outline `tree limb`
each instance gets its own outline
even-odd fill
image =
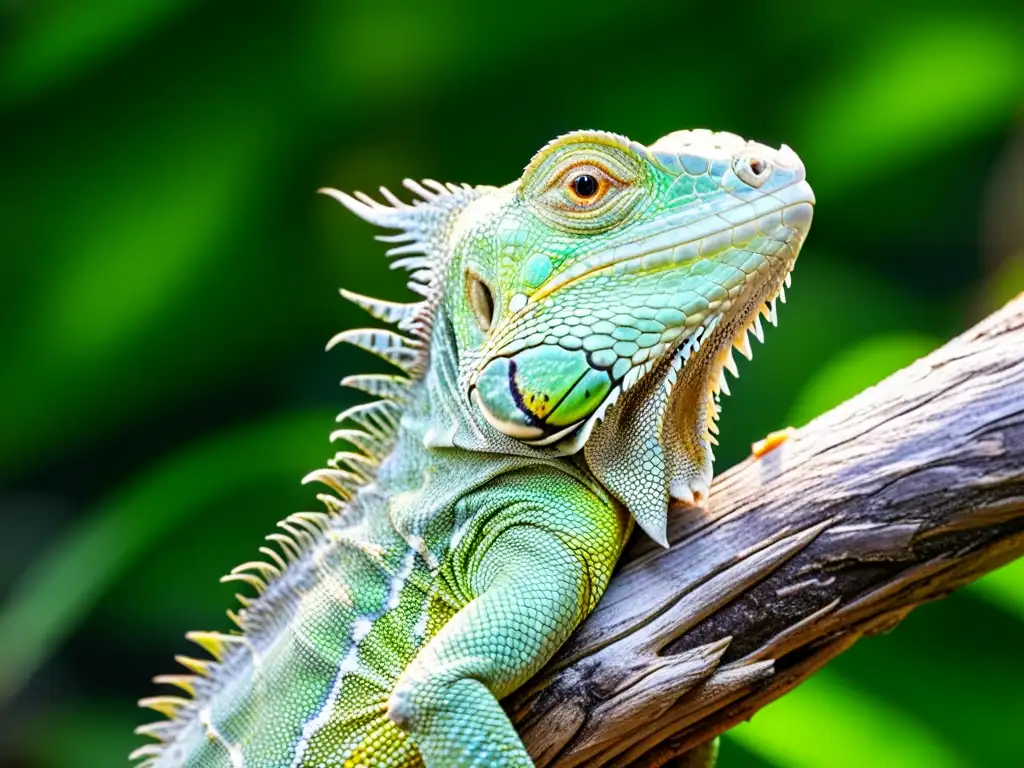
[[[945,346],[810,423],[781,446],[759,459],[749,459],[717,478],[705,510],[677,510],[670,527],[667,551],[642,538],[635,543],[596,610],[545,670],[506,704],[538,766],[661,766],[719,734],[789,690],[862,637],[891,629],[918,604],[937,598],[1024,553],[1024,295]]]

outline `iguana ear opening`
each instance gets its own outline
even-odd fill
[[[481,330],[485,333],[489,332],[494,322],[495,310],[495,303],[493,291],[483,278],[471,269],[467,268],[465,276],[465,281],[468,303]]]

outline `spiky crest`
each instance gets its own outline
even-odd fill
[[[419,197],[410,204],[402,201],[385,187],[379,188],[386,205],[361,192],[350,194],[334,189],[322,188],[321,192],[334,198],[359,217],[382,228],[402,230],[399,234],[377,236],[378,240],[393,245],[385,254],[395,259],[391,268],[403,268],[409,272],[409,288],[424,297],[423,301],[408,305],[398,305],[352,294],[343,294],[378,318],[395,323],[423,343],[425,356],[434,316],[443,291],[442,283],[443,267],[449,251],[449,237],[455,218],[468,203],[493,189],[493,187],[445,184],[427,178],[421,183],[407,178],[402,185]],[[390,319],[380,316],[397,310],[393,307],[406,307],[401,318]]]
[[[339,332],[327,343],[328,350],[341,343],[349,343],[379,356],[400,368],[408,374],[417,376],[422,373],[426,366],[426,356],[422,344],[385,329],[353,329]]]
[[[385,358],[406,375],[349,375],[341,383],[381,399],[350,407],[337,418],[347,424],[330,435],[351,444],[356,451],[340,451],[322,468],[308,474],[302,482],[321,482],[334,493],[317,495],[328,512],[296,512],[277,525],[282,529],[265,537],[278,548],[263,546],[259,551],[268,559],[245,562],[223,577],[221,581],[245,583],[260,595],[326,531],[331,522],[345,519],[347,503],[359,488],[372,480],[381,461],[394,448],[399,420],[411,386],[426,371],[433,320],[443,292],[442,278],[454,219],[467,204],[494,188],[440,183],[429,179],[421,183],[406,179],[404,186],[420,198],[406,204],[384,187],[380,189],[384,204],[358,191],[351,195],[332,189],[321,189],[362,219],[384,228],[402,230],[397,234],[376,236],[392,246],[386,254],[394,259],[391,266],[409,271],[408,287],[423,299],[406,304],[378,299],[341,289],[341,295],[381,321],[394,325],[407,336],[385,329],[359,329],[343,331],[331,339],[327,348],[346,342]],[[192,631],[185,636],[202,647],[213,659],[175,658],[191,675],[158,675],[153,682],[173,686],[195,698],[198,682],[210,677],[214,666],[223,660],[231,645],[247,642],[242,635]],[[135,732],[164,742],[173,736],[182,712],[191,709],[194,699],[165,695],[146,698],[138,703],[171,719],[140,726]],[[227,611],[229,617],[243,632],[252,629],[253,619],[247,611],[254,599],[237,593],[242,612]],[[134,751],[129,759],[145,761],[138,768],[147,768],[159,755],[162,744],[148,744]]]
[[[342,288],[339,293],[345,298],[363,309],[376,318],[389,323],[397,324],[399,328],[403,328],[403,323],[412,317],[418,307],[418,303],[410,303],[406,304],[373,298]]]
[[[346,377],[341,381],[341,385],[359,390],[376,397],[397,400],[401,400],[406,396],[411,382],[405,377],[382,374],[364,374],[362,375],[351,375]]]

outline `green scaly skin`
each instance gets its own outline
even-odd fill
[[[760,314],[775,321],[775,299],[783,289],[811,221],[813,197],[797,155],[719,133],[681,130],[648,147],[613,134],[580,131],[554,140],[534,157],[519,180],[502,188],[405,183],[420,199],[410,206],[383,189],[384,202],[327,190],[356,215],[399,234],[384,236],[424,300],[405,305],[345,294],[406,335],[380,330],[346,331],[335,338],[373,351],[396,364],[405,376],[354,376],[344,382],[381,398],[347,411],[336,437],[352,446],[308,478],[327,484],[326,511],[288,517],[261,560],[241,565],[225,579],[248,582],[259,594],[236,615],[238,634],[190,633],[214,659],[178,658],[193,674],[158,677],[192,697],[156,696],[141,702],[171,718],[139,729],[159,741],[135,752],[146,768],[177,766],[428,766],[432,768],[533,765],[498,701],[536,673],[596,605],[635,521],[663,545],[669,498],[700,502],[711,483],[711,433],[733,346],[747,353],[747,331],[761,336]]]

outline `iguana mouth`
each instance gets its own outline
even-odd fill
[[[813,202],[805,201],[785,206],[770,212],[783,218],[797,235],[784,241],[772,241],[772,252],[757,275],[748,278],[739,296],[712,303],[699,324],[677,338],[663,351],[645,365],[634,366],[622,379],[617,380],[602,405],[585,420],[557,433],[532,442],[537,445],[562,443],[571,452],[581,446],[589,436],[591,429],[606,417],[608,411],[639,382],[644,381],[649,388],[651,379],[661,380],[671,366],[677,374],[678,382],[672,386],[674,395],[684,390],[702,393],[708,399],[709,427],[714,434],[718,410],[716,400],[721,392],[729,393],[725,370],[738,377],[733,348],[750,360],[752,352],[748,336],[764,341],[761,317],[777,325],[777,301],[785,302],[785,293],[802,239],[799,234],[808,230]],[[712,433],[707,442],[716,442]]]

